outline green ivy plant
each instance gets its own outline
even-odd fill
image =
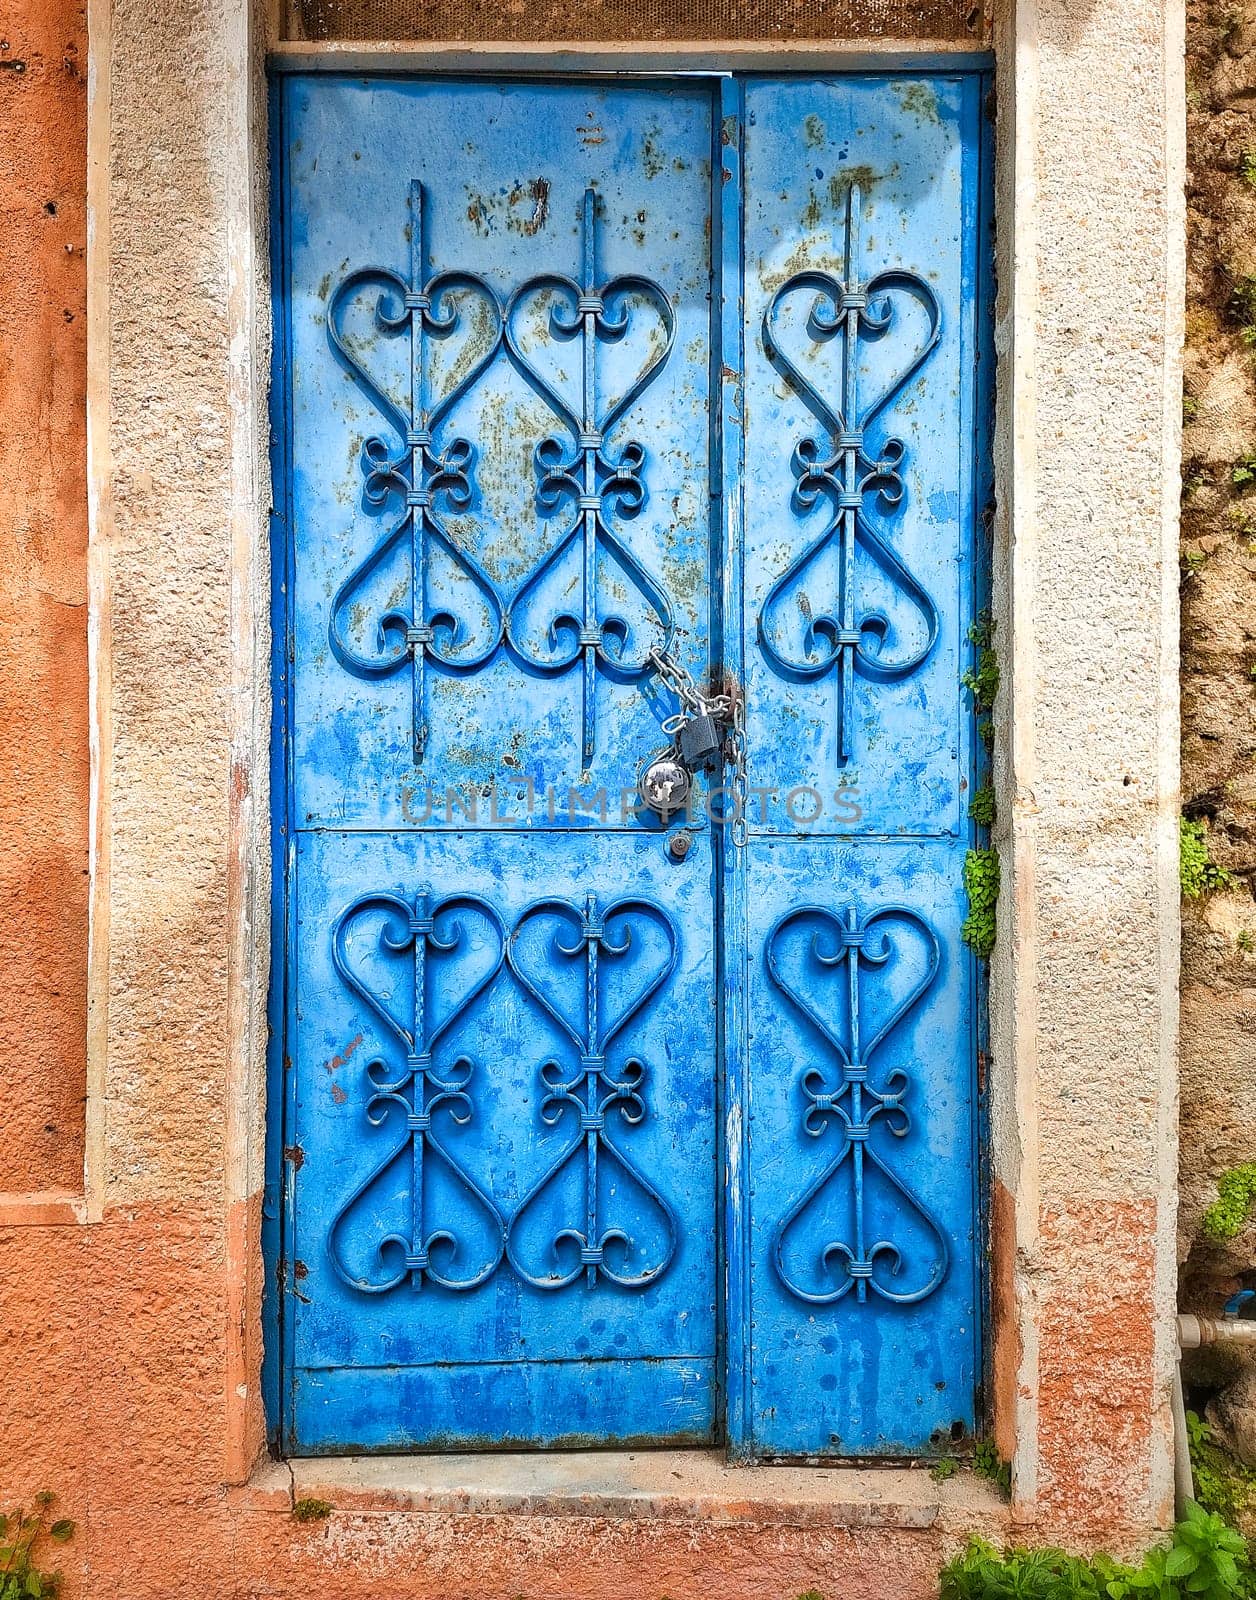
[[[62,1582],[61,1573],[44,1571],[37,1563],[38,1548],[47,1540],[60,1544],[72,1538],[75,1524],[68,1519],[50,1519],[49,1512],[56,1496],[45,1490],[35,1497],[33,1509],[18,1508],[0,1515],[0,1600],[53,1600],[60,1594]]]
[[[1256,1578],[1249,1562],[1246,1541],[1220,1517],[1192,1501],[1183,1520],[1175,1526],[1170,1545],[1151,1549],[1138,1567],[1118,1563],[1102,1553],[1089,1557],[1075,1556],[1058,1549],[1013,1549],[1003,1554],[981,1538],[971,1538],[965,1551],[944,1567],[940,1576],[940,1600],[1251,1600],[1256,1594]]]
[[[974,792],[969,808],[969,817],[980,827],[991,828],[996,820],[996,804],[994,788],[989,785],[985,785]]]
[[[1251,1502],[1256,1485],[1256,1471],[1235,1459],[1214,1437],[1210,1426],[1192,1410],[1186,1413],[1188,1440],[1196,1498],[1203,1508],[1233,1523]]]
[[[1256,481],[1256,455],[1249,454],[1241,458],[1232,465],[1231,478],[1232,484],[1236,487],[1242,488]]]
[[[1198,899],[1205,893],[1230,887],[1235,881],[1231,873],[1211,860],[1208,845],[1208,824],[1204,819],[1192,820],[1182,817],[1180,821],[1180,879],[1182,896],[1187,899]]]
[[[988,611],[983,611],[968,631],[968,639],[976,648],[976,662],[962,675],[961,684],[971,693],[978,733],[988,749],[993,741],[993,727],[991,716],[1000,681],[1000,666],[994,646],[994,637],[997,625]]]
[[[998,852],[992,848],[974,848],[966,853],[963,870],[963,880],[968,899],[969,912],[961,928],[962,941],[983,958],[988,958],[994,947],[996,935],[996,913],[1001,874]]]
[[[331,1515],[333,1508],[329,1502],[315,1497],[305,1497],[294,1501],[291,1512],[293,1519],[299,1522],[314,1522],[327,1519]]]
[[[973,1470],[975,1474],[986,1478],[996,1487],[1005,1498],[1011,1498],[1011,1465],[1000,1456],[997,1447],[993,1441],[987,1440],[977,1444],[973,1458]]]
[[[1201,1230],[1206,1238],[1215,1243],[1224,1243],[1236,1237],[1244,1227],[1256,1198],[1256,1162],[1243,1164],[1222,1173],[1218,1180],[1218,1198],[1206,1209],[1201,1222]]]

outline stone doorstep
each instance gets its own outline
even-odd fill
[[[337,1511],[653,1519],[696,1523],[895,1529],[1003,1536],[1010,1526],[1010,1509],[990,1483],[965,1470],[939,1484],[925,1468],[864,1469],[835,1466],[735,1466],[716,1451],[610,1451],[305,1458],[262,1462],[247,1485],[230,1494],[257,1509],[286,1511],[303,1498],[327,1501]]]

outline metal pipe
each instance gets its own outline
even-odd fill
[[[1187,1506],[1195,1497],[1180,1361],[1182,1347],[1180,1343],[1178,1360],[1175,1364],[1171,1396],[1171,1403],[1174,1431],[1174,1458],[1175,1514],[1180,1519],[1185,1516]]]
[[[1234,1317],[1218,1319],[1202,1318],[1192,1314],[1179,1314],[1177,1321],[1179,1357],[1174,1369],[1171,1402],[1174,1427],[1174,1464],[1176,1512],[1179,1517],[1184,1515],[1187,1503],[1195,1498],[1180,1362],[1181,1351],[1214,1344],[1256,1345],[1256,1320]]]
[[[1199,1348],[1206,1345],[1227,1343],[1256,1345],[1256,1320],[1243,1318],[1208,1319],[1189,1314],[1180,1314],[1177,1319],[1179,1348],[1183,1350]]]

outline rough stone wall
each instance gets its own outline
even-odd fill
[[[1256,721],[1256,461],[1256,365],[1256,3],[1252,0],[1190,0],[1188,15],[1188,288],[1182,543],[1182,775],[1184,815],[1207,823],[1208,853],[1233,883],[1184,905],[1182,954],[1180,1244],[1183,1307],[1214,1316],[1238,1287],[1256,1285],[1256,1211],[1228,1243],[1209,1238],[1202,1222],[1223,1174],[1256,1159]],[[1256,1461],[1256,1387],[1252,1375],[1239,1388],[1252,1391],[1246,1404],[1214,1411]],[[1230,1375],[1214,1361],[1195,1359],[1186,1372],[1210,1388]]]
[[[7,11],[0,27],[0,282],[4,285],[0,332],[0,930],[0,1081],[4,1087],[4,1136],[0,1141],[0,1192],[79,1188],[82,1182],[87,928],[87,818],[88,758],[86,701],[85,257],[86,28],[82,0],[35,0]]]

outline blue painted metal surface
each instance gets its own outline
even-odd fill
[[[971,833],[964,803],[974,764],[972,717],[961,689],[976,578],[977,440],[982,81],[977,75],[749,83],[745,91],[743,629],[750,810],[747,845],[732,864],[745,877],[746,940],[728,990],[744,1011],[748,1218],[745,1234],[748,1403],[741,1448],[766,1453],[901,1455],[944,1445],[973,1429],[979,1352],[974,1087],[976,971],[958,936],[965,909],[960,867]],[[794,805],[754,797],[794,790]]]
[[[535,84],[290,76],[278,90],[276,661],[278,925],[288,930],[271,1011],[283,1040],[282,1443],[293,1452],[718,1441],[746,1455],[917,1454],[972,1428],[978,1353],[973,1081],[975,973],[958,940],[973,730],[959,683],[976,574],[981,76]],[[649,658],[659,648],[744,707],[745,741],[730,736],[724,770],[696,783],[683,860],[633,791],[676,701]]]

